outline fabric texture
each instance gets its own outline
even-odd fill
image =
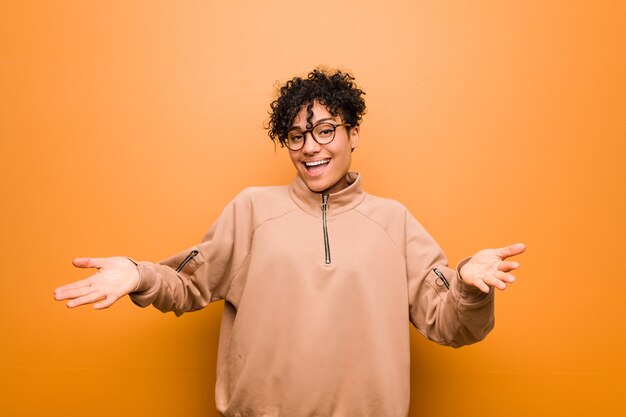
[[[177,315],[202,308],[212,301],[224,300],[217,366],[216,403],[220,414],[230,417],[285,416],[292,417],[335,416],[405,417],[408,413],[410,390],[410,346],[408,320],[428,338],[438,343],[457,347],[481,340],[494,326],[494,297],[462,282],[457,271],[448,267],[446,258],[434,240],[400,203],[363,192],[359,173],[348,173],[349,187],[328,197],[325,238],[321,195],[310,191],[298,177],[288,186],[252,187],[244,190],[228,205],[199,244],[159,263],[139,262],[140,284],[130,298],[139,306],[153,305],[163,311],[174,311]]]

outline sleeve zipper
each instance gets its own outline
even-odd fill
[[[433,271],[438,277],[438,281],[440,279],[445,287],[447,288],[445,289],[449,289],[450,287],[449,283],[443,274],[438,268],[434,268]]]
[[[189,254],[181,263],[176,269],[176,272],[180,272],[199,252],[200,251],[193,249]]]
[[[325,259],[325,264],[331,264],[331,259],[329,241],[327,226],[327,220],[328,198],[328,194],[322,194],[322,203],[321,207],[322,211],[323,235],[324,239]]]

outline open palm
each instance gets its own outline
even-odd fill
[[[482,291],[488,293],[490,286],[503,290],[511,283],[515,282],[515,276],[509,272],[516,269],[520,266],[518,262],[505,260],[508,258],[522,253],[526,248],[524,244],[519,243],[510,246],[494,249],[485,249],[478,252],[461,268],[460,274],[463,281],[478,288]]]

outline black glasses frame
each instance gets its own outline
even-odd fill
[[[303,130],[297,130],[303,134],[303,139],[299,147],[290,147],[289,144],[288,134],[284,141],[285,146],[292,151],[297,151],[303,148],[306,142],[307,137],[305,133],[309,132],[314,141],[320,145],[326,145],[330,143],[334,140],[336,133],[337,126],[338,127],[344,126],[349,127],[352,125],[347,123],[335,124],[331,123],[327,121],[323,121],[312,126],[311,128]],[[333,127],[333,134],[331,139],[324,142],[320,142],[313,132],[314,129],[320,125],[329,125]],[[291,131],[296,129],[290,129]]]

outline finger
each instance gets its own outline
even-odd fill
[[[108,295],[104,300],[94,304],[93,308],[96,309],[104,309],[108,308],[116,302],[119,298],[115,296],[111,295]]]
[[[504,272],[508,272],[512,270],[518,269],[521,265],[517,262],[511,261],[502,261],[498,266],[498,270]]]
[[[57,301],[68,299],[73,299],[81,297],[86,295],[94,291],[93,287],[89,286],[84,286],[77,288],[71,288],[60,291],[56,291],[54,296]]]
[[[91,277],[85,279],[68,284],[65,285],[57,288],[54,292],[55,296],[64,294],[65,292],[82,288],[86,288],[91,286]]]
[[[517,243],[517,244],[495,249],[496,255],[503,259],[523,253],[527,247],[522,243]]]
[[[490,285],[500,290],[505,290],[507,286],[506,283],[498,279],[494,278],[489,280],[489,285]]]
[[[75,258],[73,261],[73,265],[80,268],[99,268],[102,266],[104,259],[102,258]]]
[[[508,283],[513,283],[516,279],[514,275],[506,272],[498,271],[494,274],[494,277],[503,282]]]
[[[489,293],[490,289],[489,287],[483,280],[479,279],[474,279],[471,285],[475,286],[483,292],[485,293]]]
[[[106,297],[98,292],[93,292],[87,295],[69,301],[66,305],[71,308],[86,304],[93,303],[102,299]]]

